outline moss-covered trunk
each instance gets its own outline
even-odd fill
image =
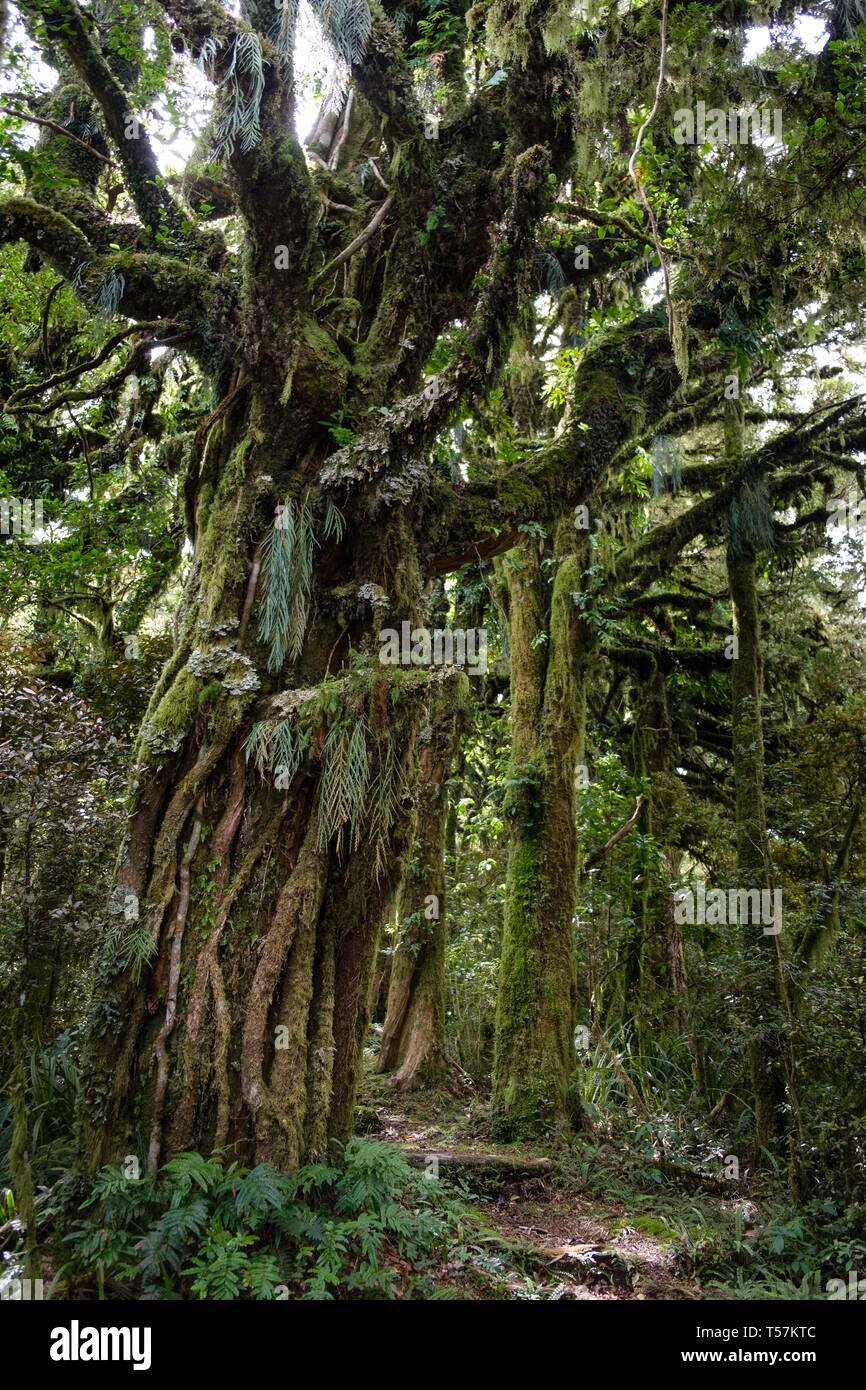
[[[733,750],[738,885],[741,890],[768,890],[773,884],[767,832],[764,790],[764,749],[762,719],[763,675],[755,551],[744,546],[735,553],[729,546],[727,557],[727,571],[734,618],[734,633],[737,643],[731,678]],[[786,1092],[782,1036],[785,1027],[777,934],[766,931],[763,922],[740,925],[743,935],[747,969],[744,983],[753,1030],[747,1046],[755,1112],[755,1141],[758,1148],[768,1146],[786,1128],[784,1109]]]
[[[441,1083],[445,1075],[445,957],[447,938],[444,855],[448,810],[447,784],[455,745],[455,712],[445,701],[439,700],[431,721],[425,725],[419,752],[418,812],[414,842],[398,898],[398,939],[392,962],[387,1007],[378,1062],[379,1072],[393,1072],[393,1082],[401,1088]]]
[[[574,597],[582,588],[583,565],[573,527],[568,520],[559,524],[554,542],[552,590],[546,591],[546,574],[536,541],[526,541],[509,559],[512,732],[511,784],[506,804],[512,827],[497,1008],[493,1088],[494,1132],[506,1140],[560,1126],[568,1120],[567,1089],[575,1057],[572,1035],[574,974],[573,933],[577,867],[576,768],[584,757],[587,639]]]

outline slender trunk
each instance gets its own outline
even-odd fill
[[[572,1031],[574,985],[573,936],[577,862],[575,773],[585,754],[585,687],[589,647],[574,595],[581,591],[584,562],[570,520],[558,524],[553,552],[554,574],[551,600],[546,601],[543,571],[536,542],[524,542],[509,569],[511,629],[512,754],[511,787],[506,806],[512,824],[497,1010],[493,1087],[494,1133],[508,1139],[561,1126],[568,1120],[567,1088],[575,1058]]]
[[[385,927],[382,923],[378,936],[371,992],[370,1013],[371,1021],[378,1024],[383,1024],[386,1016],[391,972],[392,954],[385,946]]]
[[[840,895],[843,880],[848,870],[853,841],[863,816],[863,800],[858,788],[855,792],[846,828],[834,863],[832,875],[825,861],[826,893],[816,923],[808,927],[801,937],[797,952],[799,959],[810,968],[818,966],[841,928]]]
[[[764,793],[764,752],[761,709],[763,681],[755,554],[749,547],[734,555],[730,547],[727,556],[727,571],[734,616],[734,632],[738,646],[732,665],[732,717],[738,887],[749,890],[766,890],[773,885],[767,833]],[[780,1009],[780,977],[778,941],[775,935],[765,934],[763,924],[753,922],[742,927],[747,946],[749,1009],[754,1023],[747,1047],[755,1109],[755,1142],[758,1149],[768,1146],[784,1130],[785,1076],[779,1036],[785,1025]]]

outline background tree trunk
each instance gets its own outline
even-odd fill
[[[734,555],[728,550],[727,567],[738,647],[731,672],[733,753],[738,884],[745,889],[769,889],[773,880],[767,835],[764,793],[764,754],[761,706],[763,685],[755,554],[750,550]],[[781,1011],[778,937],[764,934],[761,923],[741,927],[750,970],[746,987],[749,993],[748,1007],[754,1034],[747,1047],[755,1109],[755,1142],[758,1149],[768,1146],[785,1128],[784,1109],[786,1088],[780,1035],[785,1025]]]
[[[418,811],[414,842],[398,897],[399,935],[392,962],[387,1008],[377,1069],[381,1072],[393,1072],[393,1083],[402,1087],[440,1084],[445,1076],[445,956],[447,940],[446,894],[444,856],[449,804],[447,785],[456,744],[454,710],[439,700],[433,721],[426,727],[419,753]]]
[[[511,818],[511,838],[497,1007],[492,1109],[495,1134],[506,1140],[560,1126],[568,1120],[567,1088],[575,1057],[572,1033],[574,983],[573,934],[577,863],[575,766],[583,761],[585,736],[585,688],[589,645],[574,597],[583,588],[583,565],[570,517],[557,526],[553,551],[554,575],[550,600],[545,595],[545,575],[536,541],[525,541],[509,564],[512,719],[512,788],[505,807]]]

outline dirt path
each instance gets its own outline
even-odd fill
[[[660,1234],[645,1228],[662,1226],[645,1215],[631,1216],[622,1202],[601,1200],[561,1175],[549,1156],[528,1146],[491,1144],[484,1134],[484,1108],[473,1102],[450,1108],[448,1116],[413,1112],[412,1101],[378,1094],[369,1108],[369,1131],[379,1139],[399,1146],[416,1165],[445,1181],[459,1179],[470,1189],[472,1206],[479,1215],[481,1237],[492,1249],[506,1253],[493,1297],[626,1300],[633,1299],[700,1300],[714,1294],[701,1288],[677,1268],[680,1245],[675,1232],[664,1228]],[[443,1265],[438,1277],[460,1284],[461,1270]],[[550,1170],[536,1173],[520,1171],[539,1162]]]

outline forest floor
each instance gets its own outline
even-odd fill
[[[692,1271],[695,1247],[717,1222],[726,1227],[736,1208],[709,1194],[678,1191],[655,1172],[637,1169],[630,1188],[623,1187],[623,1158],[612,1146],[576,1143],[573,1148],[493,1144],[489,1136],[489,1100],[466,1081],[434,1093],[395,1093],[385,1078],[369,1075],[365,1079],[358,1127],[376,1139],[397,1145],[415,1165],[449,1186],[468,1205],[472,1229],[457,1260],[440,1265],[431,1278],[436,1289],[448,1288],[453,1296],[486,1299],[698,1300],[731,1297],[722,1289],[702,1287]]]

